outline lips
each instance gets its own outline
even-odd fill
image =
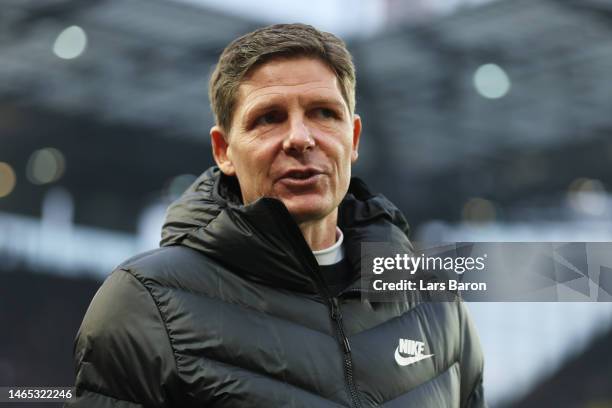
[[[305,187],[316,182],[323,173],[321,170],[314,168],[304,168],[302,169],[291,169],[285,172],[279,177],[279,181],[284,184],[291,186],[300,187]]]
[[[294,169],[296,170],[291,170],[284,173],[281,177],[281,178],[285,178],[302,180],[307,179],[311,177],[321,173],[322,172],[312,169],[302,169],[304,170]]]

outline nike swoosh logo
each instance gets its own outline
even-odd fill
[[[415,363],[422,360],[430,358],[435,354],[423,355],[408,357],[404,357],[400,355],[399,350],[399,346],[395,351],[395,359],[398,365],[403,366],[407,366]]]

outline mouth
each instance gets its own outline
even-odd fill
[[[283,173],[279,180],[282,183],[291,187],[307,187],[317,182],[318,178],[322,176],[324,173],[316,169],[307,168],[305,169],[293,169]]]
[[[283,174],[282,178],[301,179],[306,179],[320,173],[320,172],[317,171],[312,169],[306,169],[302,170],[291,170]]]

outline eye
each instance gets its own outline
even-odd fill
[[[253,127],[269,125],[275,123],[279,123],[283,121],[285,115],[280,111],[270,111],[258,117],[255,121]]]
[[[317,117],[323,119],[330,119],[335,118],[338,116],[334,110],[327,108],[318,108],[314,110],[314,111]]]

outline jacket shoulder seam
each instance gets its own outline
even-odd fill
[[[160,317],[161,322],[168,339],[174,362],[176,373],[178,377],[179,371],[178,360],[174,343],[173,339],[168,328],[164,313],[162,313],[160,302],[158,300],[154,295],[151,290],[141,278],[135,274],[128,268],[123,267],[118,269],[128,274],[136,279],[139,283],[147,292],[153,301],[155,305],[157,311]]]
[[[293,325],[329,336],[331,334],[313,327],[298,323],[292,320],[271,312],[262,311],[250,305],[226,299],[211,293],[201,290],[190,289],[174,284],[157,280],[155,286],[165,289],[169,289],[178,291],[182,293],[187,293],[194,294],[218,302],[228,305],[247,310],[256,314],[274,318],[287,324]],[[143,273],[147,269],[139,268],[137,264],[129,266],[122,266],[120,269],[129,273],[137,279],[143,285],[148,289],[156,304],[161,314],[161,310],[159,305],[146,282],[146,280],[151,278],[150,274]],[[196,251],[191,248],[179,245],[163,247],[165,249],[176,247],[190,251]],[[170,331],[167,326],[163,315],[161,316],[170,339]],[[201,253],[197,253],[208,260],[213,261],[208,255]],[[254,282],[249,283],[260,286]]]
[[[292,320],[273,313],[257,309],[251,305],[239,303],[232,301],[201,291],[189,291],[186,289],[178,286],[170,285],[161,285],[159,286],[165,289],[173,289],[182,292],[186,292],[198,295],[217,302],[221,302],[222,304],[243,309],[253,313],[278,320],[286,324],[292,325],[328,336],[333,337],[330,333],[302,324],[296,322]]]

